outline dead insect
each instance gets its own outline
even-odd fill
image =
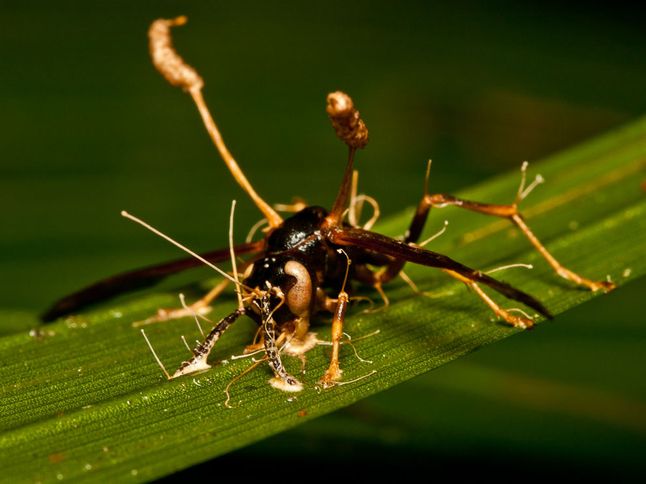
[[[518,210],[518,204],[534,186],[525,188],[525,165],[523,165],[521,186],[513,203],[505,206],[468,201],[444,194],[429,194],[426,187],[409,228],[401,241],[358,227],[356,195],[353,185],[353,163],[357,150],[365,147],[368,141],[368,130],[349,96],[341,92],[330,93],[327,98],[327,112],[338,137],[348,146],[348,158],[340,188],[331,210],[302,204],[295,213],[285,220],[256,193],[226,146],[202,96],[203,81],[197,72],[176,53],[171,42],[170,27],[185,24],[186,18],[181,17],[171,20],[159,19],[149,29],[150,49],[154,65],[172,85],[183,88],[194,100],[210,136],[235,179],[261,211],[268,226],[265,237],[258,241],[245,243],[195,257],[135,271],[109,278],[60,300],[42,318],[51,320],[103,299],[128,291],[151,285],[169,275],[204,262],[210,265],[232,258],[234,276],[224,273],[226,279],[191,307],[170,311],[162,311],[150,320],[161,321],[189,315],[206,307],[231,282],[235,283],[239,302],[238,307],[219,321],[201,343],[193,351],[193,357],[182,364],[169,379],[207,369],[207,358],[218,339],[240,316],[247,315],[259,325],[260,341],[257,346],[264,349],[269,365],[274,372],[273,386],[288,391],[299,391],[303,385],[286,371],[281,361],[281,352],[299,354],[311,348],[315,342],[310,336],[309,329],[313,314],[320,312],[332,313],[332,348],[330,364],[320,382],[325,388],[340,380],[339,353],[345,316],[350,300],[350,280],[373,287],[382,294],[382,285],[400,274],[406,262],[438,268],[465,284],[508,324],[521,328],[531,327],[534,321],[526,315],[513,314],[502,308],[485,293],[480,284],[487,286],[510,299],[518,301],[550,319],[550,313],[537,299],[507,284],[466,266],[444,255],[422,248],[418,242],[430,208],[452,205],[487,215],[506,218],[515,224],[561,277],[592,290],[612,290],[613,283],[591,281],[563,267],[545,248],[527,226]],[[235,257],[247,256],[242,282],[238,281]],[[134,217],[124,213],[128,217],[154,230]]]

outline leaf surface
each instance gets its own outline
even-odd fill
[[[177,306],[175,293],[137,295],[35,330],[37,320],[31,314],[0,312],[4,335],[0,340],[0,468],[14,480],[48,482],[69,478],[146,481],[220,455],[362,399],[517,332],[493,319],[489,310],[462,286],[439,272],[408,265],[406,271],[426,296],[416,295],[400,280],[386,288],[391,304],[387,309],[367,314],[360,304],[351,310],[346,326],[360,360],[351,345],[341,347],[345,384],[323,391],[315,386],[328,363],[328,346],[319,346],[307,354],[306,373],[300,377],[307,389],[297,395],[278,392],[267,384],[271,372],[264,364],[242,377],[231,389],[231,409],[225,408],[225,386],[250,366],[250,359],[232,359],[254,338],[254,324],[241,320],[219,342],[210,359],[215,368],[195,376],[165,381],[133,322],[144,319],[160,307]],[[620,285],[645,274],[646,204],[644,197],[644,169],[646,165],[646,119],[530,167],[530,177],[539,171],[547,181],[524,201],[522,211],[535,233],[564,265],[591,278],[603,279],[608,275]],[[534,270],[512,269],[496,275],[539,298],[556,315],[597,295],[579,289],[556,277],[542,258],[508,222],[450,208],[432,211],[426,234],[437,232],[445,218],[450,221],[448,232],[433,242],[431,248],[484,271],[515,262],[532,263]],[[189,355],[179,336],[192,340],[200,337],[192,319],[151,326],[146,331],[160,357],[171,371]],[[517,171],[484,183],[458,195],[475,200],[504,203],[514,198],[519,179]],[[413,209],[382,222],[376,229],[392,237],[404,233]],[[218,319],[236,305],[233,294],[219,299],[211,316]],[[181,290],[195,299],[208,286],[204,284]],[[329,340],[329,326],[319,317],[318,337]],[[285,358],[291,372],[299,372],[300,362]],[[366,290],[364,294],[379,302],[376,295]]]

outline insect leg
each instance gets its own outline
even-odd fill
[[[276,322],[273,318],[273,313],[276,308],[272,309],[270,306],[269,290],[264,298],[262,298],[260,307],[262,316],[262,324],[263,340],[267,359],[270,367],[274,373],[275,377],[270,380],[270,383],[273,387],[284,391],[295,392],[301,391],[303,388],[302,384],[294,377],[288,373],[283,364],[280,355],[277,340]]]
[[[479,271],[470,268],[444,255],[424,249],[375,233],[352,227],[340,227],[329,231],[326,236],[332,243],[344,246],[351,246],[363,248],[380,254],[387,255],[395,259],[450,271],[454,273],[471,282],[485,284],[506,297],[523,303],[546,317],[551,318],[550,314],[543,304],[532,296],[517,289],[506,283],[497,280]],[[515,324],[513,320],[509,320],[509,324]]]
[[[283,364],[280,355],[278,346],[276,340],[276,325],[272,317],[263,325],[264,331],[264,345],[269,365],[273,371],[275,376],[269,383],[274,387],[284,391],[297,392],[303,389],[302,384],[294,377],[288,373]]]
[[[521,315],[515,315],[510,313],[510,311],[502,308],[485,293],[476,282],[453,271],[449,270],[444,270],[445,273],[464,283],[481,299],[488,305],[495,314],[505,320],[509,324],[517,328],[526,329],[532,327],[534,324],[533,320],[528,317]]]
[[[210,352],[221,336],[228,328],[232,324],[241,316],[247,312],[244,308],[239,308],[222,319],[218,323],[209,333],[203,342],[198,345],[193,351],[194,356],[191,359],[184,361],[171,377],[171,379],[184,375],[202,371],[211,367],[207,362]]]
[[[408,244],[417,242],[421,236],[423,230],[431,207],[432,205],[429,200],[428,187],[428,182],[430,174],[431,161],[429,159],[425,176],[424,185],[424,194],[417,207],[414,215],[409,227],[404,236],[404,243]],[[401,272],[406,262],[404,259],[396,259],[391,262],[382,270],[377,274],[379,285],[391,280]]]
[[[332,323],[332,329],[331,333],[332,341],[332,352],[329,366],[326,372],[320,382],[324,389],[332,386],[340,379],[342,371],[339,366],[339,356],[340,342],[343,336],[343,327],[345,316],[349,302],[349,297],[345,289],[348,278],[351,261],[346,252],[342,249],[338,249],[338,252],[346,256],[347,260],[347,265],[344,280],[336,302],[336,306]]]
[[[332,387],[340,378],[342,371],[339,366],[339,356],[340,342],[343,336],[343,326],[346,312],[349,301],[348,295],[345,291],[341,291],[338,297],[333,319],[331,332],[332,342],[332,352],[330,360],[330,364],[326,372],[320,382],[324,388]]]
[[[518,209],[518,204],[536,184],[536,182],[525,190],[524,186],[526,163],[524,163],[522,169],[522,182],[515,201],[507,205],[488,204],[461,199],[448,194],[430,194],[426,193],[420,205],[428,206],[426,214],[431,207],[442,208],[448,206],[454,206],[479,213],[508,219],[519,229],[559,276],[576,284],[587,288],[592,291],[603,290],[607,292],[614,289],[615,285],[608,281],[594,281],[586,278],[564,267],[545,247],[527,225]]]

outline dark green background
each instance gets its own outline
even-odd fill
[[[259,216],[231,180],[214,151],[187,96],[167,86],[149,64],[145,29],[158,16],[189,15],[189,25],[176,32],[176,45],[206,80],[205,94],[231,148],[259,192],[272,202],[288,202],[296,194],[313,203],[329,205],[338,187],[345,149],[334,137],[324,112],[325,93],[341,88],[353,96],[371,130],[371,143],[358,159],[362,190],[378,198],[386,216],[418,201],[426,159],[433,158],[432,190],[453,191],[529,161],[537,160],[643,115],[646,107],[646,38],[643,11],[587,3],[527,2],[423,2],[179,2],[3,2],[0,12],[0,147],[2,308],[39,311],[55,298],[110,273],[177,257],[175,250],[117,215],[126,208],[199,250],[226,245],[226,224],[231,198],[240,199],[236,232],[241,237]],[[524,334],[340,412],[223,459],[222,463],[288,457],[314,465],[330,451],[347,465],[373,463],[422,466],[447,471],[467,460],[475,467],[524,466],[589,473],[636,469],[645,447],[644,320],[637,303],[646,286],[640,282],[569,313],[529,334]],[[548,402],[523,392],[520,381],[545,392]],[[194,273],[171,283],[203,276]],[[450,212],[435,216],[438,225]]]

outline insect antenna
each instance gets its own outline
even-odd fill
[[[181,88],[190,94],[201,116],[204,125],[213,143],[236,181],[249,196],[263,214],[272,228],[278,227],[282,222],[280,215],[268,204],[263,200],[253,188],[224,142],[220,132],[207,106],[202,93],[204,82],[200,75],[192,66],[188,65],[176,51],[173,45],[170,31],[172,27],[184,25],[188,20],[184,15],[173,19],[159,19],[153,22],[149,29],[149,48],[153,63],[156,68],[171,85]]]
[[[137,217],[130,214],[126,211],[121,211],[121,215],[126,218],[137,223],[157,235],[194,257],[202,262],[236,285],[236,287],[243,286],[238,280],[213,264],[198,254],[183,245]]]

